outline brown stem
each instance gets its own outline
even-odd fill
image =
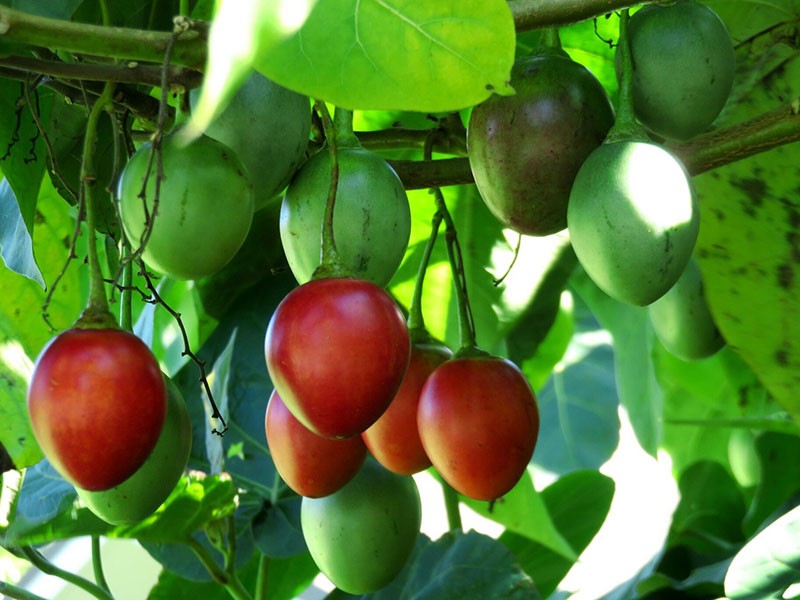
[[[10,42],[45,47],[56,47],[65,51],[88,55],[160,63],[172,36],[172,32],[159,32],[119,27],[107,27],[31,15],[5,6],[0,6],[0,30],[4,39]],[[193,30],[187,32],[174,47],[173,63],[202,71],[205,64],[207,48],[207,26],[198,22]]]
[[[769,112],[740,123],[699,135],[689,141],[667,145],[683,162],[690,174],[696,175],[790,143],[800,141],[800,97],[792,102]],[[431,161],[389,160],[390,164],[396,171],[407,189],[420,189],[447,185],[468,184],[474,181],[467,158],[453,158]]]
[[[162,79],[162,67],[158,65],[140,63],[133,61],[121,64],[73,63],[19,56],[0,57],[0,67],[64,79],[72,79],[86,81],[113,81],[113,82],[159,86]],[[202,74],[198,71],[172,65],[168,68],[167,78],[171,91],[181,91],[198,87],[202,84]]]
[[[549,27],[567,25],[611,13],[615,11],[637,5],[651,3],[658,0],[641,0],[634,2],[630,0],[509,0],[508,4],[513,16],[517,31],[525,31]]]
[[[772,111],[724,129],[716,130],[681,143],[672,143],[668,146],[682,161],[691,174],[696,175],[783,145],[800,141],[800,97],[792,103],[782,106]]]

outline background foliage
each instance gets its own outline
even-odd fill
[[[493,282],[511,265],[517,238],[494,221],[472,184],[443,187],[461,241],[479,345],[518,363],[537,391],[542,417],[541,433],[528,476],[498,504],[464,503],[505,528],[498,538],[455,530],[434,541],[422,535],[405,571],[376,597],[444,598],[468,593],[483,597],[564,597],[559,585],[603,524],[623,480],[603,468],[631,429],[640,448],[670,470],[679,501],[651,560],[606,597],[776,598],[800,578],[798,535],[800,383],[800,173],[797,142],[695,176],[703,220],[696,255],[705,279],[710,308],[729,346],[709,359],[689,364],[670,355],[656,340],[644,309],[623,305],[607,297],[582,273],[565,234],[521,240],[519,257],[501,285]],[[209,434],[208,412],[195,365],[186,359],[176,323],[160,306],[135,301],[136,327],[184,393],[194,424],[191,469],[162,509],[136,527],[112,527],[96,519],[42,458],[27,421],[25,390],[34,359],[54,333],[70,326],[87,301],[88,279],[83,235],[70,262],[81,139],[87,111],[46,86],[31,97],[19,80],[0,76],[0,170],[0,254],[0,442],[16,468],[25,470],[20,490],[3,489],[12,504],[0,521],[0,544],[15,550],[82,535],[136,538],[165,568],[150,597],[226,597],[225,588],[212,582],[234,572],[243,587],[270,598],[292,598],[318,574],[299,532],[299,500],[278,478],[264,441],[263,414],[271,388],[263,359],[263,333],[274,307],[295,284],[287,269],[277,231],[277,200],[259,211],[246,246],[222,274],[197,282],[158,281],[160,295],[181,314],[191,345],[211,370],[215,398],[231,428],[223,438]],[[356,110],[355,125],[365,144],[390,160],[422,160],[421,144],[386,144],[396,131],[432,129],[443,113],[460,112],[465,123],[470,107],[503,88],[513,57],[535,47],[539,31],[517,31],[504,1],[417,3],[399,19],[398,2],[373,3],[359,15],[371,37],[356,40],[353,1],[307,2],[309,15],[277,14],[287,3],[227,1],[218,4],[203,95],[191,125],[201,128],[225,102],[252,67],[301,92]],[[795,0],[706,2],[722,16],[736,45],[738,66],[734,93],[714,127],[721,129],[787,105],[800,112],[800,4]],[[600,16],[561,28],[564,49],[593,72],[617,101],[612,46],[617,37],[617,16]],[[427,276],[423,308],[432,334],[458,348],[457,309],[444,245],[436,247]],[[434,207],[430,193],[410,190],[413,225],[406,259],[387,288],[407,308]],[[175,2],[139,0],[109,4],[113,24],[164,32],[181,7]],[[65,22],[100,23],[98,5],[80,0],[18,1],[4,5]],[[98,149],[104,185],[110,185],[117,171],[110,133],[101,131]],[[102,195],[100,230],[118,236],[108,195]],[[2,55],[14,57],[27,48],[0,38]],[[298,47],[299,38],[324,45],[321,54],[307,54]],[[199,19],[212,16],[210,1],[188,6]],[[432,57],[416,51],[421,34],[436,47]],[[463,156],[463,149],[434,154],[435,159]],[[113,250],[105,255],[109,274],[116,270]],[[49,139],[38,134],[31,104]],[[235,541],[235,566],[225,562]],[[486,27],[469,28],[470,19],[482,19]],[[458,74],[443,80],[441,69]],[[268,582],[259,580],[268,563]]]

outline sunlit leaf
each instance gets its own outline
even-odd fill
[[[800,583],[800,507],[796,507],[775,521],[756,536],[737,553],[731,563],[725,579],[725,595],[732,600],[760,600],[766,598],[781,598],[785,590],[792,584]]]

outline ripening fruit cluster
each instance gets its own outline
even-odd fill
[[[707,309],[699,269],[691,260],[700,225],[698,205],[691,179],[680,160],[663,146],[666,140],[685,140],[706,131],[722,110],[732,88],[735,65],[734,50],[723,21],[708,6],[691,0],[665,5],[649,5],[631,15],[627,28],[632,67],[632,99],[634,116],[650,135],[620,135],[611,129],[616,116],[603,87],[586,68],[572,61],[560,48],[544,47],[517,61],[510,80],[517,94],[505,97],[494,96],[474,109],[469,120],[468,154],[477,187],[486,205],[504,226],[525,235],[547,235],[566,229],[580,264],[595,284],[615,300],[638,306],[647,306],[655,332],[668,350],[689,361],[715,353],[724,343]],[[618,79],[624,74],[619,46],[616,54]]]

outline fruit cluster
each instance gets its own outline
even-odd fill
[[[289,266],[299,285],[280,302],[265,330],[265,361],[274,389],[265,408],[265,435],[274,465],[289,488],[302,496],[301,523],[308,547],[319,568],[343,591],[358,594],[379,590],[397,575],[414,547],[421,523],[420,497],[412,476],[431,466],[454,491],[478,501],[493,501],[508,493],[526,472],[540,432],[537,399],[525,375],[510,361],[483,351],[466,339],[456,353],[414,330],[385,288],[406,254],[411,226],[410,205],[401,180],[385,160],[361,146],[346,121],[325,129],[326,143],[308,158],[310,100],[254,74],[206,134],[189,142],[179,130],[142,145],[125,165],[117,187],[122,228],[135,256],[167,278],[199,280],[220,271],[242,247],[256,211],[282,192],[279,237]],[[724,344],[705,302],[701,274],[692,256],[701,221],[690,176],[665,144],[704,132],[722,110],[733,82],[733,48],[721,20],[706,6],[690,0],[667,6],[649,6],[623,19],[617,61],[622,93],[617,114],[600,81],[561,50],[556,34],[545,34],[541,48],[517,61],[510,78],[517,94],[493,97],[472,109],[466,145],[475,183],[488,208],[503,225],[523,235],[544,236],[567,230],[578,260],[591,279],[613,299],[648,308],[655,333],[669,351],[688,360],[710,356]],[[145,344],[93,305],[74,327],[53,339],[38,358],[28,395],[31,422],[44,454],[98,516],[113,524],[136,523],[157,509],[173,489],[186,467],[192,442],[191,425],[183,399]],[[274,119],[299,124],[276,141],[254,137],[252,123]],[[684,68],[665,85],[663,73],[677,63]],[[361,542],[345,554],[340,548],[357,537]]]

